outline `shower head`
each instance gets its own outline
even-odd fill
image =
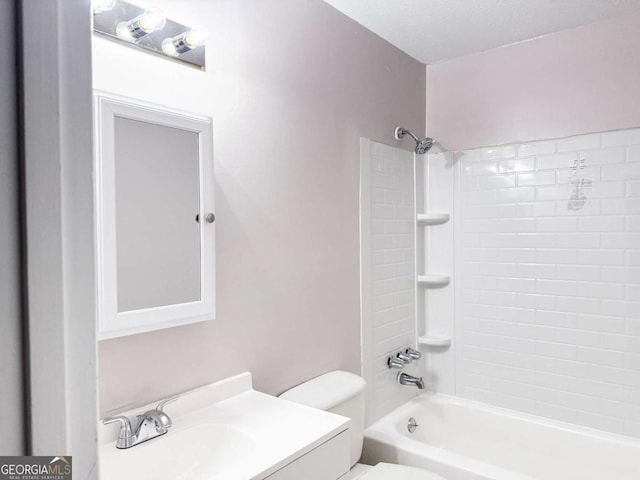
[[[433,144],[433,139],[429,138],[425,138],[425,139],[418,141],[416,145],[415,152],[416,154],[421,155],[425,154],[427,152],[432,148]]]
[[[394,135],[397,140],[401,140],[407,135],[413,138],[416,143],[415,153],[419,155],[423,155],[431,149],[433,145],[433,139],[428,137],[421,140],[414,134],[409,130],[405,129],[401,127],[396,127]]]

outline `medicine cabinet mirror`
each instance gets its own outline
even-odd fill
[[[95,95],[96,195],[97,219],[98,335],[100,339],[110,338],[213,319],[215,315],[215,251],[212,126],[209,118],[173,110],[163,107],[97,91]]]

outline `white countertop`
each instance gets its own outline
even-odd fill
[[[129,478],[161,480],[164,471],[167,475],[166,480],[176,480],[175,460],[181,455],[174,443],[171,452],[163,451],[161,442],[173,435],[181,441],[192,455],[201,458],[207,455],[207,446],[198,441],[196,445],[186,445],[191,441],[193,429],[206,424],[237,432],[239,437],[250,439],[250,444],[242,443],[241,452],[235,450],[223,454],[227,465],[225,469],[214,474],[203,474],[202,469],[194,468],[198,473],[180,477],[191,480],[244,480],[263,479],[299,457],[307,453],[349,427],[351,419],[290,402],[253,390],[250,372],[186,393],[177,401],[164,408],[173,421],[173,425],[167,434],[125,450],[116,449],[115,444],[119,429],[118,425],[99,425],[99,455],[101,480],[125,480]],[[143,459],[145,464],[153,463],[153,468],[146,471],[128,467],[136,457]],[[124,414],[132,418],[156,405],[152,404]]]

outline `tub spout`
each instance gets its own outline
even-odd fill
[[[407,374],[403,372],[399,372],[397,376],[397,382],[401,385],[413,385],[420,389],[425,389],[425,384],[422,377],[417,377]]]

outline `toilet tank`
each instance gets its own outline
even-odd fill
[[[362,452],[364,425],[364,390],[367,384],[360,376],[344,371],[333,371],[308,381],[281,394],[280,398],[340,415],[350,418],[352,422],[350,429],[351,443],[351,466],[355,465],[360,458]]]

